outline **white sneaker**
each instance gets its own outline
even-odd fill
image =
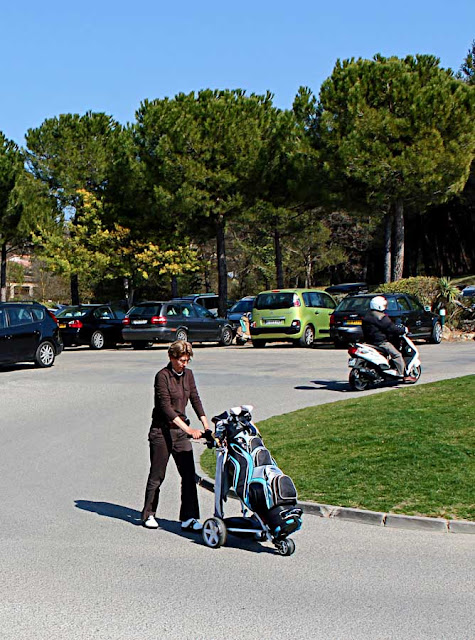
[[[187,520],[182,522],[181,525],[182,530],[198,532],[202,530],[203,526],[198,520],[194,518],[191,518]]]
[[[150,529],[155,529],[159,528],[159,525],[157,521],[153,515],[149,515],[147,519],[143,522],[143,526]]]

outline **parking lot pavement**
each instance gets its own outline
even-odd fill
[[[142,352],[124,348],[97,352],[88,349],[66,350],[52,369],[40,370],[25,365],[1,370],[0,455],[2,516],[0,520],[0,614],[2,640],[46,640],[183,638],[193,640],[227,637],[247,639],[280,637],[330,639],[431,638],[472,638],[474,622],[473,536],[404,531],[305,516],[303,529],[295,535],[297,552],[288,559],[275,555],[272,546],[236,539],[217,552],[206,548],[194,534],[182,534],[178,525],[179,481],[172,463],[163,488],[159,513],[161,530],[149,532],[138,525],[148,467],[147,433],[151,414],[153,374],[167,362],[165,346]],[[278,346],[258,350],[248,347],[196,347],[193,365],[208,417],[239,403],[254,404],[257,420],[305,406],[353,397],[347,386],[347,352],[321,346],[309,350]],[[422,345],[423,382],[474,373],[474,343]],[[212,493],[199,490],[203,516],[213,513]]]

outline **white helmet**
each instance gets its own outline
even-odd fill
[[[379,311],[381,312],[385,310],[387,306],[387,299],[382,296],[377,296],[373,298],[372,298],[370,302],[370,309]]]

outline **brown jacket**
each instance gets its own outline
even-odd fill
[[[185,369],[183,375],[179,376],[173,371],[171,363],[170,363],[156,374],[154,386],[155,394],[154,407],[152,415],[152,427],[167,427],[174,428],[172,421],[178,416],[187,422],[185,410],[187,404],[190,399],[193,408],[198,418],[204,417],[205,413],[197,390],[193,374],[190,369]]]

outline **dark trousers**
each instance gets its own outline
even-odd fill
[[[158,505],[160,488],[164,480],[169,458],[171,454],[181,477],[181,499],[180,520],[184,521],[190,518],[199,518],[199,508],[195,476],[195,468],[191,441],[181,429],[152,427],[149,434],[150,454],[150,471],[146,487],[144,507],[141,515],[144,520],[151,514],[155,515]]]

